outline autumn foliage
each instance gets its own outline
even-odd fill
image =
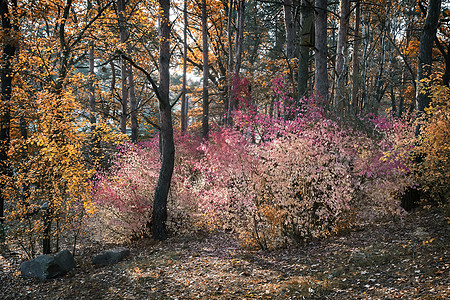
[[[245,109],[234,113],[234,128],[216,128],[211,134],[210,141],[201,143],[193,138],[179,135],[177,139],[177,158],[170,202],[169,217],[173,231],[186,227],[187,221],[192,228],[212,230],[220,229],[237,233],[244,245],[252,247],[269,248],[279,247],[287,243],[305,241],[326,236],[361,223],[374,221],[382,217],[401,217],[404,212],[396,195],[412,185],[410,156],[411,146],[404,141],[411,141],[414,133],[405,121],[371,117],[361,121],[372,127],[377,133],[376,138],[362,131],[350,128],[326,116],[313,99],[303,99],[302,109],[292,112],[282,104],[289,101],[281,96],[277,109],[283,112],[276,118],[264,114],[249,106]],[[159,166],[157,143],[154,141],[137,145],[130,144],[121,148],[114,167],[106,174],[98,178],[95,192],[98,206],[111,209],[116,212],[113,221],[125,230],[128,238],[140,233],[148,227],[151,199]],[[274,94],[280,95],[279,82],[274,82]],[[286,114],[296,117],[285,119]],[[175,226],[183,221],[185,226]]]
[[[436,203],[448,205],[448,200],[450,196],[449,182],[450,166],[449,158],[450,154],[450,92],[448,86],[436,85],[431,86],[431,92],[433,99],[431,106],[426,112],[419,141],[418,142],[419,146],[416,153],[420,156],[416,169],[416,173],[417,179],[425,193]]]

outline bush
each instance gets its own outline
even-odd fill
[[[272,116],[260,113],[251,104],[251,97],[246,94],[247,100],[239,103],[248,105],[234,114],[234,128],[219,128],[211,132],[210,141],[202,144],[192,136],[176,135],[176,161],[169,202],[169,227],[175,232],[203,228],[209,230],[219,229],[235,232],[246,247],[275,248],[291,242],[307,241],[316,238],[322,238],[359,223],[371,222],[381,217],[401,216],[404,212],[399,201],[394,196],[412,185],[410,155],[413,135],[412,127],[404,121],[370,116],[363,121],[373,129],[370,135],[343,125],[326,117],[321,106],[313,98],[303,99],[301,105],[289,106],[293,103],[285,92],[275,89],[281,101],[277,105],[277,113]],[[123,231],[121,235],[128,238],[148,234],[154,190],[159,170],[159,155],[156,140],[145,144],[124,146],[115,160],[115,167],[108,173],[100,177],[96,185],[96,197],[99,207],[110,210],[111,222],[116,222]]]
[[[202,146],[206,156],[199,162],[202,177],[197,188],[200,210],[207,225],[237,232],[245,245],[271,249],[290,241],[304,241],[313,238],[324,237],[360,222],[368,222],[380,217],[391,216],[401,216],[404,212],[394,195],[402,192],[413,183],[410,174],[411,164],[409,160],[413,134],[411,126],[402,121],[371,117],[369,122],[378,131],[377,139],[370,138],[362,132],[347,128],[325,117],[320,108],[314,105],[313,99],[304,99],[304,105],[297,118],[285,119],[284,114],[279,119],[259,114],[255,111],[239,112],[235,114],[235,129],[222,129],[212,134],[209,144]]]
[[[433,98],[430,108],[426,111],[427,115],[423,124],[419,139],[419,146],[416,152],[421,158],[416,166],[416,176],[421,188],[435,203],[442,204],[448,204],[448,200],[450,196],[450,184],[449,180],[450,168],[450,92],[449,87],[443,86],[433,86],[431,90]]]
[[[131,240],[151,235],[151,225],[153,200],[161,163],[157,138],[149,141],[136,144],[128,143],[119,147],[117,153],[112,161],[112,165],[107,171],[99,172],[97,175],[93,194],[98,212],[91,222],[98,237],[102,239],[123,240]],[[195,204],[191,203],[190,190],[189,184],[195,181],[196,170],[192,161],[197,157],[197,148],[199,143],[193,138],[183,137],[177,134],[176,153],[176,165],[168,201],[168,229],[178,233],[190,227],[191,216],[195,215]]]

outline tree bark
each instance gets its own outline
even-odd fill
[[[234,109],[233,104],[234,106],[232,91],[232,87],[233,65],[233,60],[232,31],[232,23],[234,0],[229,0],[228,12],[227,21],[227,28],[228,50],[227,75],[227,85],[228,93],[225,105],[226,117],[225,123],[229,125],[232,123],[231,114]]]
[[[187,109],[186,86],[187,63],[187,30],[188,26],[187,9],[187,0],[184,0],[183,15],[184,19],[183,38],[183,65],[182,84],[182,88],[181,111],[181,130],[182,134],[185,134],[187,130]]]
[[[121,62],[121,108],[122,110],[120,118],[120,129],[122,133],[126,134],[127,123],[128,109],[128,96],[127,73],[127,63],[122,57]],[[126,13],[125,0],[117,0],[118,16],[119,26],[120,42],[123,46],[126,42],[128,37],[126,26]]]
[[[328,107],[328,93],[329,85],[327,67],[328,52],[327,41],[327,0],[315,0],[315,46],[316,50],[315,57],[315,96],[321,98],[326,108]]]
[[[361,11],[361,7],[360,0],[356,0],[355,15],[355,37],[353,45],[352,73],[352,87],[351,104],[354,110],[357,112],[359,107],[358,102],[358,92],[360,83],[359,64],[359,59],[360,37]]]
[[[418,58],[417,77],[416,100],[416,110],[419,112],[424,112],[431,102],[431,97],[429,91],[425,88],[426,84],[422,80],[430,79],[432,62],[432,50],[436,35],[441,9],[441,0],[429,0],[426,17],[420,40],[419,53]]]
[[[112,101],[115,97],[115,93],[116,87],[115,89],[116,83],[116,70],[115,65],[113,59],[110,63],[111,73],[111,86],[110,88]],[[104,106],[104,112],[106,116],[107,114],[108,116],[110,108],[107,104],[105,108]],[[115,107],[112,113],[113,116],[116,117],[116,110]]]
[[[89,92],[90,116],[91,130],[93,130],[95,126],[96,120],[96,107],[95,92],[94,81],[95,73],[94,62],[95,58],[94,53],[94,42],[92,39],[89,43],[89,51],[88,55],[89,67],[89,84],[88,88]],[[92,9],[91,1],[88,1],[88,10]]]
[[[297,82],[297,86],[298,94],[299,99],[307,96],[309,75],[310,55],[310,47],[303,42],[303,37],[300,37],[299,54]],[[313,12],[313,8],[312,3],[308,0],[302,0],[301,12],[300,19],[302,31],[306,25],[307,27],[307,20],[311,17]],[[313,32],[309,33],[313,35]]]
[[[243,38],[244,27],[245,5],[245,0],[238,0],[237,19],[236,39],[235,42],[235,75],[239,75],[241,67],[242,58]]]
[[[167,200],[174,167],[175,150],[173,136],[173,130],[171,108],[169,97],[170,74],[169,72],[170,50],[170,21],[169,16],[170,4],[170,0],[159,0],[160,7],[159,28],[160,43],[159,50],[159,64],[160,78],[159,95],[160,123],[161,149],[162,163],[157,185],[155,190],[155,194],[153,206],[152,225],[153,238],[162,241],[167,239],[166,223],[167,217]]]
[[[340,5],[340,11],[337,46],[336,51],[335,78],[335,86],[336,88],[334,96],[334,107],[336,111],[339,116],[344,117],[347,99],[345,93],[344,89],[345,71],[345,67],[347,56],[347,45],[349,24],[350,8],[350,4],[349,0],[341,0]]]
[[[203,88],[202,95],[203,101],[202,124],[202,136],[204,140],[208,140],[209,136],[209,108],[208,85],[209,68],[208,41],[208,33],[206,4],[206,0],[202,0],[202,8],[201,6],[202,12],[202,38],[203,42],[202,46],[203,54]]]
[[[290,60],[296,57],[296,48],[295,44],[296,38],[296,29],[294,17],[295,12],[294,9],[294,5],[293,0],[284,0],[283,4],[284,16],[286,36],[286,59]]]
[[[0,72],[1,86],[1,96],[0,127],[0,175],[7,177],[10,176],[10,173],[8,161],[8,152],[10,145],[10,127],[11,115],[10,111],[11,107],[12,85],[13,74],[12,65],[12,60],[16,51],[16,47],[14,44],[14,34],[11,22],[8,4],[8,0],[0,0],[0,11],[3,34],[2,44],[3,52],[2,63]],[[4,242],[5,238],[4,227],[4,209],[5,199],[4,190],[5,183],[2,179],[0,186],[0,245]]]
[[[137,101],[135,93],[135,86],[132,66],[130,65],[129,64],[128,73],[128,85],[129,89],[130,109],[131,131],[131,141],[133,142],[137,142],[138,138],[138,131],[137,108]],[[127,43],[127,52],[130,57],[132,53],[131,48],[129,43]]]

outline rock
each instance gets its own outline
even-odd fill
[[[120,247],[122,248],[118,248],[104,251],[94,256],[92,260],[93,264],[101,266],[103,266],[115,264],[124,259],[128,256],[130,255],[130,250],[126,248]]]
[[[64,251],[59,252],[54,258],[57,265],[66,272],[68,272],[74,268],[75,268],[76,264],[73,256],[70,251],[66,250],[62,250]]]
[[[22,276],[25,277],[30,277],[37,278],[43,280],[53,278],[64,275],[75,267],[75,262],[72,254],[67,250],[63,250],[55,256],[47,255],[41,255],[31,260],[26,261],[22,263],[20,267]]]

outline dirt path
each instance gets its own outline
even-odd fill
[[[18,260],[0,258],[4,268],[0,275],[0,298],[5,299],[203,299],[435,299],[450,299],[450,265],[449,254],[450,248],[449,223],[441,213],[434,211],[422,211],[410,215],[400,224],[389,223],[373,225],[362,230],[296,248],[273,251],[250,251],[241,249],[230,235],[218,234],[210,236],[200,235],[173,238],[162,244],[141,243],[131,247],[131,258],[112,267],[94,268],[90,262],[91,254],[101,249],[87,248],[76,258],[78,265],[76,269],[63,277],[58,279],[42,282],[22,278],[18,273]]]

